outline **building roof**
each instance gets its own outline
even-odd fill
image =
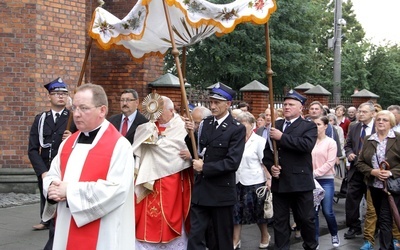
[[[315,87],[311,88],[303,93],[306,93],[304,94],[320,95],[332,95],[331,93],[320,85],[316,85]]]
[[[170,73],[166,73],[154,81],[149,83],[150,86],[155,87],[180,87],[180,85],[179,78],[176,76]],[[189,87],[192,86],[188,83],[185,83],[185,87]]]
[[[356,93],[350,96],[353,97],[366,97],[375,98],[379,98],[379,96],[365,89],[364,89],[360,91],[359,91]]]
[[[253,81],[249,83],[240,89],[240,91],[246,92],[247,91],[267,92],[269,91],[269,88],[260,82],[256,80],[253,80]]]
[[[205,88],[210,90],[215,87],[215,85],[219,84],[229,88],[232,89],[231,87],[227,85],[220,82],[216,82],[218,83],[215,83],[207,87],[208,88]]]
[[[308,82],[306,82],[300,85],[295,87],[294,89],[297,90],[307,90],[312,88],[316,86]]]

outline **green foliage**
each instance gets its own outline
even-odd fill
[[[385,108],[392,104],[400,104],[400,91],[399,87],[400,79],[400,69],[399,65],[400,59],[400,45],[388,45],[386,46],[372,46],[370,52],[369,60],[366,64],[367,69],[369,73],[367,77],[369,85],[369,90],[374,93],[380,96],[379,103]]]
[[[333,38],[334,22],[334,1],[318,0],[303,1],[299,0],[277,0],[278,10],[270,17],[269,27],[272,69],[274,73],[273,81],[274,87],[274,93],[281,94],[285,88],[292,88],[305,82],[309,82],[315,85],[319,84],[332,93],[334,50],[328,48],[328,39]],[[238,26],[232,33],[219,37],[211,37],[187,49],[186,56],[186,77],[189,83],[196,86],[206,87],[217,82],[222,82],[237,90],[254,80],[257,80],[267,85],[266,69],[265,26],[245,23]],[[382,97],[379,102],[384,105],[399,103],[400,94],[396,84],[400,82],[400,58],[398,46],[375,46],[365,39],[365,34],[352,9],[353,3],[349,0],[342,3],[342,16],[348,24],[342,28],[341,65],[341,81],[342,97],[350,97],[356,89],[360,90],[365,88]],[[165,69],[170,72],[175,73],[174,60],[171,55],[166,55]],[[216,3],[230,2],[227,0],[212,0]]]

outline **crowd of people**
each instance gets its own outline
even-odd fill
[[[236,94],[232,89],[217,84],[209,93],[209,107],[195,107],[191,112],[191,117],[182,117],[176,113],[174,102],[166,96],[161,96],[163,105],[157,120],[148,120],[138,109],[140,101],[137,91],[125,89],[120,96],[121,113],[108,117],[108,97],[101,85],[85,84],[77,88],[71,104],[67,108],[69,93],[67,85],[59,78],[45,85],[50,103],[50,109],[36,116],[30,131],[28,155],[37,176],[41,195],[39,224],[32,227],[36,230],[49,229],[49,238],[43,249],[170,249],[209,250],[241,249],[241,225],[256,224],[260,231],[259,249],[268,249],[273,241],[275,249],[289,249],[293,222],[305,249],[319,249],[319,214],[323,214],[327,223],[333,247],[340,247],[340,239],[333,206],[335,171],[347,172],[347,190],[345,206],[347,232],[343,238],[350,239],[362,234],[365,240],[360,250],[373,249],[378,233],[380,249],[400,249],[400,232],[394,223],[388,197],[392,196],[399,209],[400,195],[384,193],[383,189],[387,178],[400,178],[400,106],[393,105],[384,110],[377,104],[367,102],[355,107],[338,106],[332,109],[315,100],[307,106],[305,97],[291,89],[286,95],[281,109],[266,108],[265,112],[254,116],[247,103],[240,103],[235,109],[232,104]],[[265,195],[257,195],[256,190],[263,187],[273,192],[273,240],[268,230],[269,220],[264,217]],[[324,189],[324,196],[320,204],[314,204],[316,183]],[[363,229],[359,207],[362,199],[366,199],[367,205]],[[73,123],[68,123],[69,115],[73,117]]]

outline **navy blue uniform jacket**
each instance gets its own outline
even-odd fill
[[[276,141],[278,153],[279,164],[282,168],[279,178],[272,178],[271,191],[279,193],[294,192],[309,191],[315,188],[313,177],[312,157],[311,154],[317,139],[317,128],[315,123],[299,117],[283,132],[281,140]],[[265,145],[263,163],[271,174],[271,168],[274,164],[273,155],[272,151],[268,143]],[[285,120],[284,119],[276,121],[276,128],[282,131]]]
[[[203,120],[203,125],[200,132],[199,145],[200,152],[206,149],[203,159],[204,163],[202,173],[195,173],[194,185],[192,195],[192,203],[204,206],[229,206],[236,203],[236,192],[235,173],[239,166],[245,146],[245,140],[246,130],[244,126],[237,121],[229,114],[222,124],[216,129],[213,126],[213,116],[208,117]]]

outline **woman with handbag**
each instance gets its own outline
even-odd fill
[[[316,143],[312,152],[313,173],[315,179],[325,191],[325,195],[321,202],[322,211],[326,220],[331,236],[331,242],[334,247],[338,247],[340,244],[340,240],[338,234],[338,228],[336,218],[333,209],[334,187],[334,182],[335,170],[334,168],[336,160],[337,150],[336,142],[331,138],[326,135],[325,131],[328,127],[329,119],[324,116],[313,120],[317,126],[318,135]],[[316,229],[316,236],[317,242],[319,237],[319,206],[316,206],[316,213],[315,221]]]
[[[271,176],[262,164],[263,152],[266,142],[266,140],[252,131],[256,120],[254,116],[248,112],[242,112],[235,118],[246,127],[246,138],[245,149],[238,169],[236,172],[237,202],[234,206],[234,226],[233,245],[235,250],[241,247],[240,235],[241,233],[241,225],[257,223],[261,233],[261,240],[259,246],[260,249],[266,249],[269,245],[271,236],[269,234],[267,228],[267,219],[264,218],[264,209],[265,195],[258,198],[256,191],[258,188],[266,185],[270,190],[271,180]]]
[[[365,175],[366,182],[371,194],[372,201],[378,218],[376,226],[380,231],[379,235],[380,249],[394,249],[392,229],[393,229],[393,221],[387,194],[384,191],[385,182],[390,178],[400,178],[400,134],[396,133],[392,129],[396,124],[394,115],[390,111],[384,110],[377,113],[375,120],[375,133],[365,138],[362,149],[358,157],[357,169]],[[395,202],[399,209],[400,195],[392,193]],[[380,169],[380,165],[389,165],[391,169]],[[380,164],[384,162],[387,164]]]

